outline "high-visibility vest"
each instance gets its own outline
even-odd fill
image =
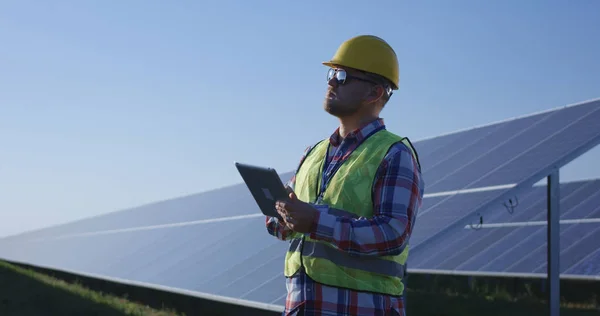
[[[324,161],[329,143],[327,139],[320,142],[310,151],[296,174],[296,182],[294,190],[298,198],[302,201],[328,205],[332,208],[345,211],[343,215],[355,218],[360,217],[371,218],[373,213],[372,189],[377,169],[391,146],[400,141],[404,142],[416,158],[416,153],[409,141],[383,129],[368,137],[355,149],[332,177],[322,196],[317,196],[321,183]],[[403,294],[404,286],[402,281],[409,250],[408,245],[399,255],[389,256],[356,256],[337,250],[327,242],[312,239],[305,234],[293,233],[290,239],[290,245],[285,258],[284,274],[288,277],[294,275],[302,265],[308,276],[320,283],[331,286],[398,296]]]

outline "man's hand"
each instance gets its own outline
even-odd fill
[[[319,211],[309,204],[298,199],[294,192],[288,189],[289,195],[289,201],[277,201],[275,205],[278,212],[282,217],[287,227],[296,232],[303,233],[308,233],[314,230],[313,224],[317,216]]]

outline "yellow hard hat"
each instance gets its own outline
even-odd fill
[[[399,85],[399,69],[398,60],[395,52],[389,44],[379,37],[371,35],[361,35],[352,38],[342,43],[331,60],[322,64],[330,67],[343,66],[360,70],[380,75],[390,80],[393,84],[392,89],[397,90]]]

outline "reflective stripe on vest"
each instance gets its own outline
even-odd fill
[[[404,274],[404,266],[401,264],[393,261],[377,258],[379,257],[361,257],[351,256],[335,249],[321,242],[307,240],[303,242],[302,239],[297,238],[292,240],[289,248],[290,252],[300,252],[301,250],[303,256],[309,256],[313,258],[320,258],[328,260],[339,266],[374,273],[386,275],[392,277],[403,278]]]

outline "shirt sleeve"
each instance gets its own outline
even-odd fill
[[[355,218],[333,215],[327,205],[313,205],[320,211],[313,224],[313,229],[309,236],[314,239],[325,241],[342,251],[359,256],[379,256],[398,255],[404,250],[410,238],[418,210],[421,205],[424,185],[417,162],[413,157],[409,148],[402,143],[396,143],[390,150],[379,168],[373,189],[373,218]]]
[[[287,240],[292,235],[293,231],[287,227],[284,223],[281,223],[277,217],[266,216],[266,226],[268,233],[277,238],[281,240]],[[304,151],[301,157],[299,165],[296,169],[294,174],[291,178],[285,185],[289,187],[293,190],[295,186],[295,176],[306,157],[308,153],[314,146],[308,146]]]

